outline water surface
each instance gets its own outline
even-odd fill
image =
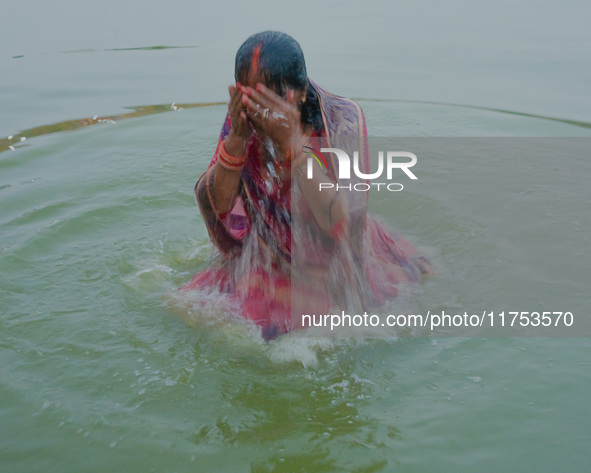
[[[568,337],[325,339],[289,335],[267,345],[252,327],[194,307],[176,295],[176,289],[210,261],[211,247],[191,190],[210,160],[225,113],[224,104],[190,108],[190,104],[224,102],[236,48],[250,33],[271,27],[288,31],[302,42],[312,77],[331,91],[359,98],[372,136],[431,137],[589,137],[589,32],[581,27],[589,7],[575,2],[563,6],[530,2],[439,5],[431,2],[396,5],[289,4],[284,17],[270,12],[268,4],[207,6],[179,1],[166,5],[104,2],[89,7],[68,1],[59,12],[48,5],[7,5],[1,43],[0,188],[0,390],[1,408],[0,463],[3,471],[299,471],[327,472],[428,471],[588,471],[591,380],[588,336]],[[591,217],[587,208],[589,166],[585,156],[566,156],[563,169],[554,162],[521,162],[510,177],[500,168],[460,154],[442,162],[418,161],[419,184],[395,200],[372,195],[371,211],[409,238],[433,259],[439,275],[398,303],[405,309],[482,310],[510,303],[519,310],[572,310],[579,319],[588,318]],[[228,26],[220,35],[222,17]]]

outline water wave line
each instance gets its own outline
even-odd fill
[[[131,112],[116,115],[104,116],[96,116],[92,118],[74,119],[28,129],[6,138],[0,139],[0,153],[9,150],[15,150],[17,146],[22,145],[26,139],[64,131],[76,130],[82,128],[107,123],[115,123],[124,119],[133,118],[186,109],[215,106],[227,105],[227,102],[212,102],[210,103],[166,104],[129,107]]]
[[[227,102],[209,102],[207,103],[167,104],[127,107],[132,111],[122,114],[62,121],[57,123],[31,128],[5,138],[0,139],[0,153],[10,150],[14,151],[18,147],[23,146],[26,139],[58,132],[74,130],[89,126],[120,121],[124,119],[133,118],[185,109],[227,105]],[[357,98],[353,100],[364,102],[389,102],[412,103],[458,107],[481,110],[551,121],[584,128],[591,128],[591,123],[581,121],[514,111],[490,107],[431,101],[396,99],[381,99]]]

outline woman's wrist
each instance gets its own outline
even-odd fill
[[[218,163],[221,167],[229,171],[241,171],[244,166],[246,162],[246,152],[244,147],[242,154],[238,155],[230,152],[227,148],[228,144],[234,145],[231,139],[230,140],[226,140],[221,143],[217,153]],[[236,149],[236,146],[233,148]]]
[[[236,134],[232,131],[230,131],[229,135],[225,138],[224,143],[225,149],[228,154],[232,156],[242,156],[245,154],[247,141],[246,139]]]

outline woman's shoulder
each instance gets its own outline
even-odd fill
[[[318,95],[325,121],[325,125],[329,135],[344,134],[348,135],[353,134],[363,136],[365,128],[365,117],[362,109],[360,105],[351,99],[329,92],[312,82],[312,84],[316,90]]]
[[[328,105],[338,106],[343,107],[353,107],[356,109],[362,110],[359,104],[353,100],[349,98],[330,92],[317,84],[310,79],[310,82],[316,91],[321,101]]]

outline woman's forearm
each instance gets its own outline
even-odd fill
[[[221,158],[211,169],[206,172],[213,173],[213,187],[211,195],[215,209],[218,215],[226,213],[232,209],[236,198],[239,192],[241,173],[241,169],[229,169],[221,164]],[[246,148],[246,144],[244,140],[230,133],[224,141],[223,145],[225,152],[232,156],[243,156]],[[196,197],[200,198],[198,192]]]
[[[229,212],[232,208],[239,191],[241,171],[228,171],[217,162],[210,171],[214,173],[213,188],[213,196],[214,204],[218,214],[223,214]]]

